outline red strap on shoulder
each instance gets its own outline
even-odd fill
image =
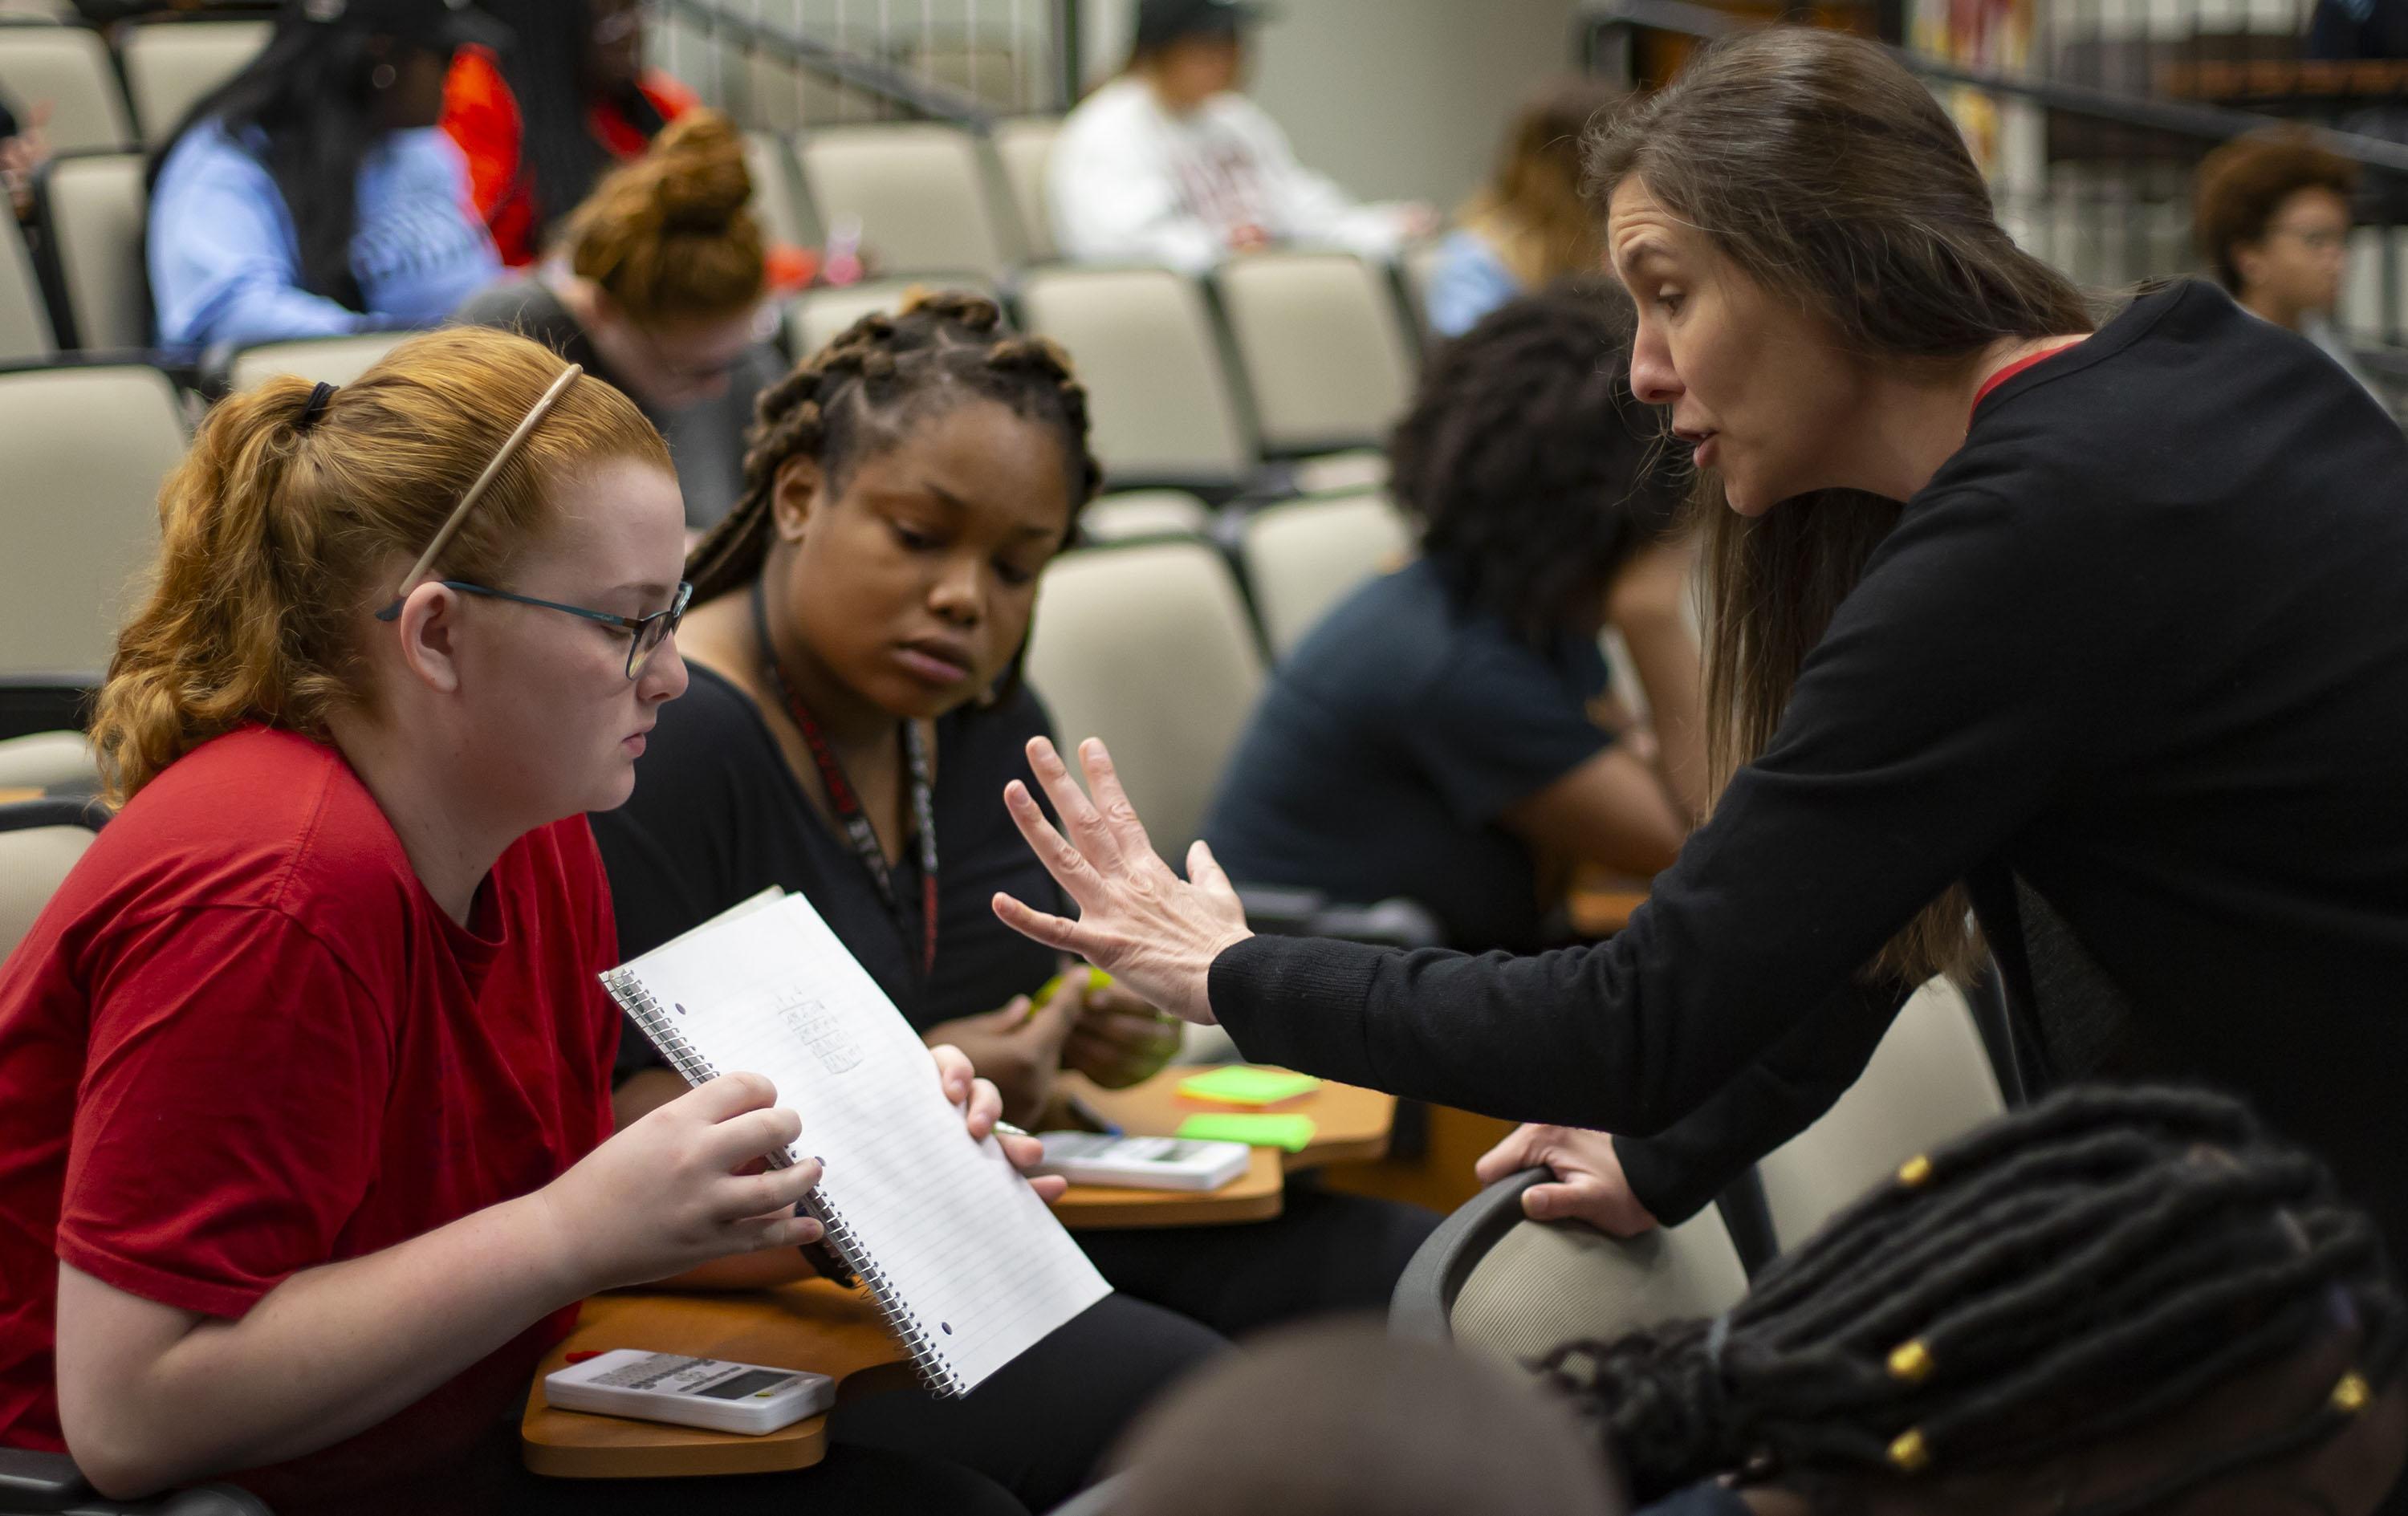
[[[1972,408],[1977,411],[1982,403],[1997,389],[2019,374],[2079,344],[2084,338],[2078,338],[2026,356],[2005,365],[1988,377],[1977,391]]]

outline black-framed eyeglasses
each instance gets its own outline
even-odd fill
[[[564,603],[526,596],[461,579],[443,579],[436,582],[454,591],[575,615],[623,630],[631,636],[625,672],[629,679],[638,679],[657,649],[673,635],[690,603],[694,588],[688,582],[680,582],[669,608],[638,618]],[[403,604],[397,600],[376,614],[377,620],[390,622],[398,617]]]

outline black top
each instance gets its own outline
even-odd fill
[[[1611,741],[1586,708],[1606,689],[1607,668],[1595,638],[1565,635],[1545,650],[1533,649],[1495,615],[1467,610],[1429,560],[1365,584],[1332,611],[1276,671],[1236,751],[1201,830],[1224,867],[1244,882],[1310,887],[1357,904],[1407,895],[1433,911],[1454,947],[1534,949],[1548,940],[1530,848],[1497,822],[1500,813],[1589,760]]]
[[[923,983],[920,871],[916,849],[906,848],[894,874],[902,918],[890,911],[846,840],[810,803],[755,705],[723,677],[691,664],[689,691],[661,708],[627,805],[591,817],[613,894],[622,957],[630,960],[774,883],[803,894],[917,1029],[1000,1008],[1012,995],[1035,990],[1056,971],[1054,954],[1000,923],[989,902],[998,889],[1047,908],[1059,894],[1013,825],[1000,797],[1012,777],[1036,787],[1022,748],[1031,736],[1051,735],[1049,715],[1027,689],[995,708],[964,708],[936,722],[934,808],[939,852],[939,947],[934,976]],[[622,1038],[620,1074],[658,1062],[647,1039],[632,1031]]]
[[[774,350],[761,345],[744,354],[731,372],[726,389],[718,396],[678,410],[661,410],[641,400],[598,355],[582,326],[548,284],[534,275],[512,275],[472,295],[452,316],[459,322],[508,329],[537,341],[628,394],[668,441],[684,500],[688,525],[698,528],[713,524],[731,509],[741,488],[744,438],[756,395],[783,374],[783,361]]]
[[[2141,296],[2089,340],[2008,380],[1977,409],[1966,444],[1913,499],[1808,661],[1770,751],[1740,774],[1625,933],[1598,947],[1516,960],[1259,937],[1231,948],[1212,965],[1211,1002],[1249,1056],[1501,1115],[1647,1134],[1680,1121],[1744,1069],[1756,1090],[1684,1123],[1689,1170],[1624,1155],[1642,1199],[1674,1212],[1825,1108],[1835,1091],[1798,1087],[1750,1065],[1783,1035],[1858,1044],[1895,1010],[1899,988],[1851,989],[1856,969],[1948,881],[1967,879],[2015,996],[2029,997],[2015,902],[2018,881],[2049,905],[2128,1006],[2154,1073],[2202,1077],[2245,1093],[2276,1125],[2319,1148],[2408,1247],[2408,441],[2366,393],[2304,339],[2243,313],[2212,286],[2186,281]]]

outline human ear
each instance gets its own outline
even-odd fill
[[[805,536],[811,518],[825,507],[826,477],[816,459],[798,455],[784,462],[776,473],[771,502],[773,522],[778,537],[788,542],[798,542]]]
[[[464,596],[437,582],[430,581],[416,586],[404,600],[396,622],[401,661],[409,674],[432,690],[444,694],[457,694],[461,685],[458,653],[455,642]]]

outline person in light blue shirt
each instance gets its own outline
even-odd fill
[[[434,325],[500,271],[492,237],[471,208],[465,162],[438,126],[444,79],[453,50],[469,41],[506,45],[507,34],[479,13],[448,0],[290,0],[267,49],[242,73],[198,104],[153,161],[147,256],[159,344],[177,350],[221,350],[271,340]]]
[[[1602,267],[1596,219],[1581,198],[1580,140],[1590,121],[1620,99],[1620,92],[1604,80],[1570,78],[1549,83],[1525,104],[1509,131],[1495,175],[1458,214],[1457,228],[1439,246],[1426,279],[1423,298],[1430,333],[1448,339],[1465,334],[1484,317],[1521,294],[1538,291],[1565,279],[1597,274]]]

